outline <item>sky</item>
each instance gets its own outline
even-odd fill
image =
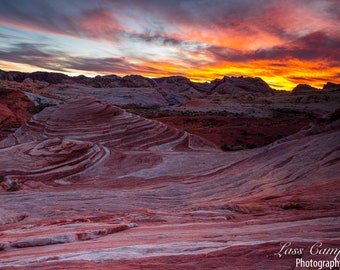
[[[82,74],[89,76],[110,74],[123,75],[137,74],[149,77],[160,77],[178,75],[187,77],[194,81],[204,82],[225,76],[239,76],[262,77],[272,88],[290,90],[301,82],[320,88],[328,81],[340,83],[340,0],[121,0],[0,0],[0,70],[16,70],[25,72],[46,71],[60,72],[74,76]]]

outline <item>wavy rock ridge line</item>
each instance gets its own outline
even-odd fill
[[[205,140],[187,133],[168,126],[158,121],[150,120],[127,112],[117,107],[113,106],[92,98],[84,97],[56,107],[47,108],[42,112],[36,115],[26,124],[22,127],[5,142],[0,143],[0,147],[7,147],[15,144],[28,142],[34,140],[58,137],[66,139],[73,139],[97,143],[99,142],[108,146],[123,150],[193,150],[214,150],[214,145]]]
[[[46,181],[66,177],[81,172],[105,160],[109,156],[110,150],[99,144],[88,142],[66,139],[57,138],[47,139],[40,141],[29,142],[3,149],[0,149],[0,156],[8,158],[2,160],[1,173],[12,181],[20,179],[22,181],[29,179],[32,180],[42,180]]]
[[[81,241],[85,241],[94,239],[129,229],[135,227],[135,224],[116,224],[79,222],[71,223],[66,221],[64,222],[60,222],[56,224],[40,224],[37,226],[30,228],[24,228],[19,232],[15,230],[7,231],[7,235],[0,240],[0,251],[15,248],[25,248],[69,243]]]
[[[47,108],[42,112],[36,115],[7,139],[0,143],[0,156],[5,157],[0,168],[0,174],[5,176],[12,181],[41,180],[45,181],[58,179],[84,172],[88,169],[106,160],[110,155],[110,151],[137,150],[151,151],[160,150],[169,151],[216,150],[212,144],[200,138],[168,126],[160,122],[146,119],[127,112],[119,108],[92,98],[82,98],[59,106]]]

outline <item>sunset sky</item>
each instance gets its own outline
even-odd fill
[[[225,76],[242,76],[261,77],[275,89],[291,89],[299,83],[306,83],[320,88],[328,81],[340,83],[340,0],[162,0],[28,0],[0,0],[0,69],[30,72],[38,70],[60,72],[70,75],[84,74],[90,76],[108,74],[126,75],[135,74],[151,77],[182,75],[196,81],[208,81]]]

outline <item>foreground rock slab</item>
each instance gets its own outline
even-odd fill
[[[47,108],[33,118],[5,140],[0,142],[0,173],[5,179],[0,185],[0,268],[6,269],[121,269],[295,269],[298,260],[340,260],[336,252],[340,247],[339,225],[340,221],[340,181],[340,121],[326,121],[287,138],[262,148],[233,152],[222,152],[205,140],[156,121],[148,120],[92,98],[82,98],[55,107]],[[6,183],[18,183],[19,191],[13,192],[6,191]],[[289,252],[288,247],[296,248],[296,252]]]

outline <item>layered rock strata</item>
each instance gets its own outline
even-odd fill
[[[314,256],[309,250],[323,247],[338,251],[340,243],[339,227],[340,205],[339,195],[340,125],[339,120],[327,120],[300,133],[262,148],[227,153],[220,151],[204,140],[166,125],[128,113],[118,108],[92,98],[82,98],[62,105],[45,109],[0,144],[0,173],[6,181],[17,181],[20,190],[13,192],[6,191],[4,182],[0,184],[0,224],[0,268],[6,269],[142,269],[293,269],[296,265],[296,259],[336,260],[336,254],[324,253]],[[299,254],[280,251],[285,243],[302,250]]]

